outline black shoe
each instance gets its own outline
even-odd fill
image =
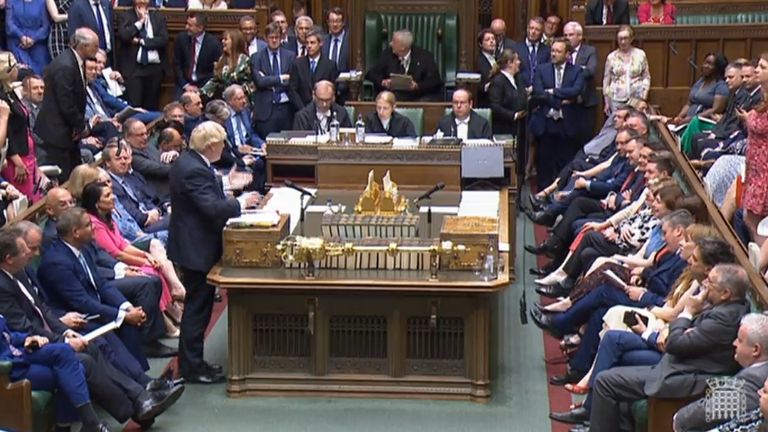
[[[534,268],[529,268],[529,274],[533,275],[534,276],[538,276],[542,277],[548,275],[550,272],[545,269],[547,268],[543,267],[538,267]]]
[[[566,297],[570,294],[570,290],[565,288],[559,284],[552,285],[544,286],[539,286],[535,288],[535,292],[540,295],[546,297],[555,299],[561,297]]]
[[[185,390],[185,386],[177,386],[166,392],[156,392],[147,399],[141,402],[133,418],[138,422],[144,421],[155,418],[164,412],[178,400]]]
[[[540,198],[536,196],[537,195],[531,193],[530,195],[529,193],[529,202],[533,210],[538,211],[542,210],[546,207],[548,203],[548,199],[546,198]]]
[[[146,357],[153,358],[164,358],[173,357],[177,355],[178,351],[175,349],[165,345],[158,341],[154,341],[145,345],[144,350]]]
[[[184,376],[186,382],[196,384],[213,384],[222,383],[226,381],[226,377],[221,374],[217,374],[210,371],[207,371],[196,374],[192,374]]]
[[[554,224],[556,220],[556,216],[553,215],[544,211],[538,211],[536,212],[526,213],[531,221],[536,224],[545,226],[550,227]]]
[[[557,313],[556,311],[552,311],[545,308],[545,306],[540,303],[534,303],[534,307],[540,312],[543,314],[548,314]]]
[[[580,424],[585,421],[589,420],[589,414],[583,406],[581,406],[566,412],[552,412],[549,414],[549,418],[556,421],[563,423],[574,424]]]
[[[214,296],[214,302],[215,302],[219,303],[223,301],[223,299],[220,293],[218,292],[216,292]]]
[[[542,255],[551,253],[553,248],[551,242],[547,240],[535,246],[531,245],[525,245],[524,250],[532,254],[537,255]]]
[[[559,339],[563,336],[559,332],[553,325],[549,314],[543,314],[536,309],[530,311],[531,318],[536,326],[552,335],[555,338]]]
[[[211,372],[212,372],[216,374],[222,374],[223,372],[223,366],[219,364],[213,363],[204,362],[206,368]]]
[[[570,429],[569,432],[589,432],[590,428],[588,422],[585,424],[578,425]]]
[[[579,382],[585,375],[585,373],[578,371],[574,370],[570,370],[564,375],[559,375],[553,376],[549,378],[549,384],[556,386],[563,386],[566,384],[574,384]]]
[[[111,430],[107,424],[103,423],[99,423],[98,425],[91,425],[93,426],[84,425],[81,427],[80,432],[111,432]]]

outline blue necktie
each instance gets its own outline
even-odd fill
[[[97,0],[94,4],[95,7],[97,24],[99,32],[99,48],[106,50],[106,36],[104,22],[102,18],[102,12],[100,0]]]
[[[141,54],[140,55],[140,65],[149,65],[148,58],[148,50],[144,45],[140,45]],[[140,31],[141,40],[143,40],[146,42],[147,35],[146,24],[143,24]]]
[[[310,61],[310,66],[312,75],[314,75],[316,69],[317,63],[317,61],[313,59],[313,60]]]
[[[335,37],[333,41],[333,45],[331,55],[331,59],[337,66],[338,68],[339,45],[339,41],[338,37]]]
[[[529,55],[529,60],[531,69],[530,80],[529,85],[532,85],[534,78],[537,66],[536,46],[535,44],[531,46],[531,49]]]
[[[79,261],[83,268],[91,283],[96,291],[98,297],[98,289],[95,283],[95,281],[87,263],[82,253],[80,253],[78,257]]]
[[[273,75],[279,78],[281,74],[277,51],[272,52],[272,69]],[[273,103],[279,103],[281,98],[281,92],[277,86],[276,86],[274,90],[273,97]]]

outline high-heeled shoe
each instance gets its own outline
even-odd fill
[[[589,393],[590,389],[588,386],[581,386],[577,384],[565,384],[564,389],[565,387],[565,390],[571,393],[579,395],[584,395]]]

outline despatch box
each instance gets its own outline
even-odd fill
[[[457,252],[441,260],[441,265],[449,269],[460,270],[469,270],[481,268],[489,251],[494,257],[494,262],[498,262],[499,228],[499,222],[498,217],[454,216],[445,216],[443,220],[440,235],[440,241],[450,241],[457,245],[465,245],[469,250],[462,252]]]
[[[290,216],[286,214],[281,214],[277,225],[265,228],[257,227],[225,227],[223,231],[223,265],[231,267],[277,268],[282,266],[282,261],[276,247],[279,242],[289,235],[290,225]]]

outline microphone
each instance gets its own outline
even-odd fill
[[[284,180],[284,185],[299,192],[303,195],[307,195],[311,197],[312,199],[316,199],[316,196],[312,193],[306,189],[300,186],[295,184],[293,181],[289,180]]]
[[[417,198],[414,202],[418,202],[426,199],[430,199],[433,194],[438,191],[442,190],[445,186],[444,182],[439,182],[429,191],[423,194]]]

